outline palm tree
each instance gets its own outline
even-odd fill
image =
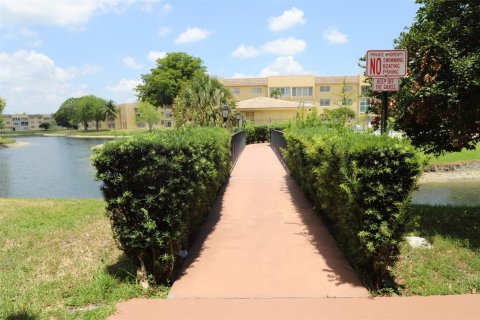
[[[272,89],[270,93],[270,97],[272,98],[279,99],[277,98],[281,97],[282,93],[280,89],[276,88],[277,89]]]
[[[104,109],[105,110],[105,114],[106,118],[110,117],[108,116],[115,117],[117,112],[117,107],[114,101],[113,100],[110,100],[106,101]]]

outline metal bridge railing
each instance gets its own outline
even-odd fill
[[[244,131],[240,131],[233,134],[232,133],[231,140],[231,154],[232,170],[238,158],[242,152],[245,147],[246,143],[246,132]]]

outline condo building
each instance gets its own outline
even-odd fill
[[[358,116],[367,113],[368,99],[365,95],[365,89],[370,86],[365,81],[365,76],[324,76],[306,75],[304,76],[275,76],[255,78],[219,79],[229,89],[237,103],[237,110],[250,121],[254,123],[264,123],[289,120],[295,117],[299,106],[305,107],[307,111],[317,107],[319,113],[342,106],[346,106],[352,109]]]

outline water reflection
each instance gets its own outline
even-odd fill
[[[476,180],[463,180],[459,181],[453,181],[437,183],[421,183],[419,190],[415,191],[414,196],[413,203],[418,204],[443,205],[480,206],[480,181]]]
[[[90,164],[91,148],[105,141],[100,139],[75,139],[63,137],[26,137],[15,139],[21,142],[28,142],[27,146],[0,149],[0,197],[62,198],[98,198],[102,197],[100,190],[101,183],[94,180],[95,170]]]

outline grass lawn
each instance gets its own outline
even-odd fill
[[[475,150],[463,150],[459,152],[448,153],[437,158],[433,157],[431,158],[430,162],[431,164],[442,163],[446,163],[460,161],[465,161],[480,160],[480,143]]]
[[[0,319],[104,319],[115,311],[116,302],[136,297],[164,297],[169,288],[158,288],[145,293],[135,282],[135,268],[116,246],[112,238],[109,222],[104,215],[104,200],[98,200],[0,199]]]
[[[0,145],[4,144],[13,143],[17,140],[12,139],[4,138],[2,138],[0,137]]]
[[[436,295],[457,294],[480,293],[480,207],[460,207],[444,206],[412,205],[411,212],[414,220],[410,228],[412,234],[426,238],[433,245],[433,249],[412,249],[407,244],[403,246],[400,259],[392,272],[404,295]]]

